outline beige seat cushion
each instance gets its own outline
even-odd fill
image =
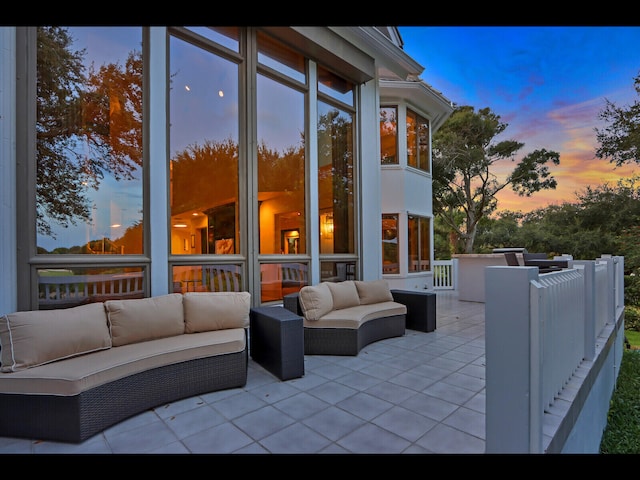
[[[299,296],[300,305],[305,319],[311,321],[316,321],[333,309],[333,302],[332,295],[327,282],[322,282],[315,286],[305,286],[300,289]]]
[[[171,294],[139,299],[119,300],[109,300],[105,302],[111,333],[113,347],[117,346],[183,334],[185,330],[182,293]]]
[[[65,309],[17,312],[0,317],[0,338],[1,368],[2,372],[13,372],[96,351],[110,348],[112,344],[103,303],[94,303]]]
[[[233,328],[244,328],[249,326],[250,301],[251,297],[248,292],[186,292],[183,297],[185,328],[185,333],[192,333]]]
[[[112,348],[86,355],[63,360],[9,374],[1,374],[0,393],[17,393],[55,395],[76,395],[91,388],[156,368],[211,356],[244,351],[246,347],[246,334],[244,329],[227,329],[188,335],[180,335]],[[118,402],[116,398],[104,398],[105,402]]]
[[[334,283],[330,282],[327,284],[332,295],[333,305],[333,309],[336,310],[347,308],[360,305],[360,299],[354,281],[350,280],[339,282]]]
[[[407,310],[405,305],[395,302],[382,302],[374,304],[360,305],[344,309],[333,310],[325,315],[318,321],[310,322],[303,318],[303,326],[306,328],[346,328],[355,329],[359,328],[362,324],[374,319],[400,315],[406,315]]]
[[[356,281],[354,282],[359,295],[360,303],[364,305],[389,301],[393,301],[393,297],[389,288],[387,281],[383,279],[377,279],[379,280],[365,281]]]

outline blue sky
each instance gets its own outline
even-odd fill
[[[525,200],[507,191],[499,194],[499,209],[528,211],[551,204],[576,201],[575,192],[607,182],[614,184],[617,179],[640,172],[640,168],[633,166],[615,169],[608,161],[594,158],[597,145],[594,128],[604,126],[597,117],[608,99],[622,107],[640,99],[633,88],[634,79],[640,72],[640,27],[606,26],[419,26],[399,26],[405,51],[424,67],[422,79],[457,105],[471,105],[477,109],[488,107],[509,125],[500,139],[513,139],[526,144],[519,152],[523,155],[540,148],[560,152],[560,165],[552,169],[559,186],[554,191],[540,192]],[[495,171],[501,176],[512,170],[513,164],[509,162]]]

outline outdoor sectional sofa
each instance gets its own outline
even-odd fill
[[[184,294],[176,293],[141,299],[114,300],[55,310],[17,312],[0,317],[0,436],[29,438],[78,443],[131,416],[151,408],[184,398],[213,391],[244,386],[247,380],[250,296],[248,292],[193,292]]]
[[[350,280],[339,282],[322,282],[315,286],[305,286],[298,292],[284,296],[284,308],[303,317],[304,339],[304,354],[309,355],[357,355],[364,346],[379,340],[404,335],[407,328],[428,332],[435,330],[435,294],[431,292],[400,290],[391,290],[384,279],[366,281]]]

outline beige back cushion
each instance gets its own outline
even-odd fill
[[[331,292],[325,281],[315,286],[306,286],[301,288],[299,294],[300,305],[305,318],[310,321],[316,321],[323,316],[328,313],[333,309],[333,301]]]
[[[103,303],[93,303],[76,307],[63,309],[17,312],[0,317],[0,354],[2,372],[12,372],[91,352],[111,348],[111,340]]]
[[[360,281],[356,280],[355,283],[359,296],[360,302],[362,305],[367,304],[378,303],[388,301],[393,301],[393,297],[389,288],[387,281],[384,279],[377,279],[379,280],[365,281]]]
[[[123,300],[109,300],[105,302],[112,338],[113,347],[149,340],[183,334],[185,330],[182,300],[182,294],[175,293],[148,298]]]
[[[329,290],[331,291],[333,303],[333,309],[336,310],[347,308],[360,305],[360,301],[354,281],[350,280],[333,283],[328,283]]]
[[[183,297],[185,328],[185,333],[192,333],[233,328],[244,328],[249,326],[250,301],[251,297],[248,292],[186,292]]]

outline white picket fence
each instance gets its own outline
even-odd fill
[[[433,263],[433,290],[457,290],[458,268],[458,259],[452,259],[450,260],[435,260]]]

